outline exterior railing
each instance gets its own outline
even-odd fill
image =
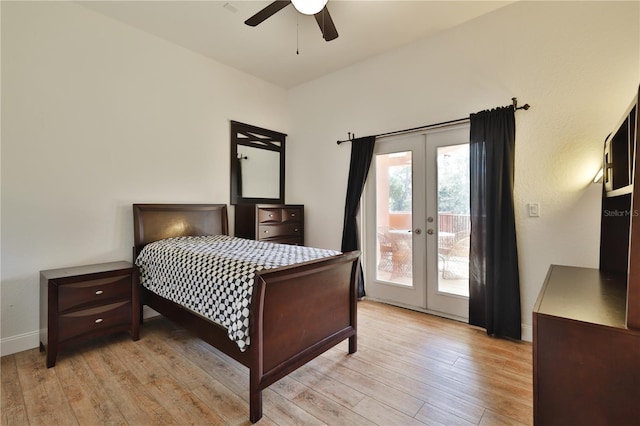
[[[470,215],[465,215],[439,212],[438,217],[438,228],[439,232],[446,232],[454,234],[457,234],[464,231],[470,232]]]

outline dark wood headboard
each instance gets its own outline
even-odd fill
[[[166,238],[182,236],[211,235],[228,235],[228,217],[226,204],[133,204],[135,255],[139,253],[146,244]]]

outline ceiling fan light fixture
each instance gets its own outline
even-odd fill
[[[318,13],[323,10],[329,0],[291,0],[291,2],[297,11],[303,14],[308,15],[314,15]]]

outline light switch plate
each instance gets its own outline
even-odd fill
[[[540,215],[540,204],[536,202],[537,203],[529,203],[528,206],[528,212],[530,217],[539,217]]]

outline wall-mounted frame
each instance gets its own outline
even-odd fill
[[[252,204],[265,203],[284,204],[285,190],[285,144],[286,134],[231,120],[230,125],[231,144],[230,173],[231,204]]]

